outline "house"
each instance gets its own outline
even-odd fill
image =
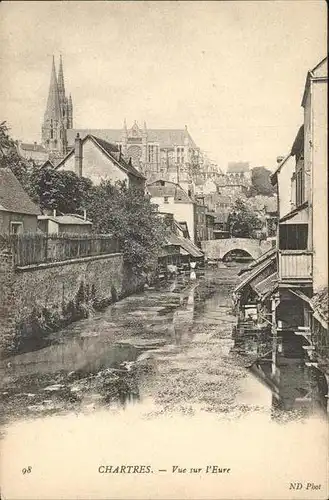
[[[258,354],[262,355],[262,345],[268,346],[270,340],[271,330],[272,303],[274,294],[278,291],[278,283],[276,249],[271,249],[240,271],[241,278],[234,291],[234,297],[236,306],[238,313],[238,319],[234,334],[235,346],[239,348],[244,347],[253,339],[258,342]]]
[[[170,213],[158,213],[162,217],[166,227],[166,236],[159,257],[159,268],[165,270],[167,265],[174,265],[180,268],[186,266],[192,261],[203,261],[204,255],[200,250],[186,235],[186,229],[174,219],[174,215]]]
[[[296,332],[305,344],[305,349],[315,366],[321,367],[329,373],[323,361],[323,347],[328,345],[327,314],[314,306],[317,297],[328,293],[328,263],[327,182],[327,57],[307,74],[303,98],[301,104],[304,110],[304,121],[297,134],[290,152],[281,162],[271,178],[272,185],[277,186],[278,198],[279,223],[277,236],[279,301],[276,310],[276,321],[281,332]],[[329,354],[327,349],[326,354],[327,362]]]
[[[92,222],[87,220],[86,217],[80,216],[76,214],[57,215],[55,210],[53,215],[38,215],[38,228],[43,232],[47,234],[72,233],[70,234],[90,234],[92,230]]]
[[[0,234],[14,234],[37,231],[37,216],[41,213],[40,210],[30,198],[21,184],[9,168],[0,168]]]
[[[159,178],[158,180],[147,185],[147,190],[150,196],[151,202],[157,205],[159,212],[172,213],[175,219],[180,223],[186,223],[190,239],[194,242],[196,241],[196,205],[189,194],[185,192],[179,184]]]
[[[214,230],[213,228],[214,239],[222,239],[229,238],[230,236],[229,225],[228,223],[229,213],[225,211],[221,212],[216,212],[214,213],[215,217],[214,222]]]
[[[186,232],[191,240],[200,247],[201,242],[213,237],[213,222],[214,216],[209,212],[204,200],[204,196],[194,196],[192,190],[187,187],[183,189],[182,185],[160,178],[147,184],[147,190],[151,198],[151,202],[157,205],[159,212],[172,213],[177,221],[181,224],[186,226]]]
[[[145,182],[144,176],[132,165],[131,161],[127,162],[122,155],[121,150],[118,146],[90,134],[81,139],[78,133],[75,139],[75,143],[74,147],[59,163],[56,168],[64,170],[74,171],[79,177],[83,176],[92,180],[95,184],[99,184],[102,179],[110,182],[114,184],[117,182],[126,182],[129,187],[134,186],[144,188]]]

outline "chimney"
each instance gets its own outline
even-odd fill
[[[132,165],[132,160],[130,156],[129,159],[128,163],[131,167]]]
[[[38,149],[37,148],[37,142],[34,142],[34,150]]]
[[[53,212],[53,216],[56,217],[56,209],[54,209]]]
[[[87,219],[87,213],[85,208],[83,211],[84,216],[83,214],[84,220],[85,222]]]
[[[75,172],[78,177],[82,177],[82,141],[78,132],[77,135],[75,139],[75,151],[74,149],[75,155]]]
[[[284,156],[278,156],[276,160],[278,164],[282,162],[284,158]]]

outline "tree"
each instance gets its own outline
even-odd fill
[[[18,179],[24,186],[28,185],[29,169],[31,168],[32,162],[29,162],[21,157],[18,152],[15,142],[9,135],[9,128],[4,120],[0,125],[0,168],[10,168]]]
[[[112,233],[119,239],[126,263],[130,265],[133,272],[138,275],[151,271],[154,267],[159,251],[164,240],[165,231],[163,223],[157,214],[156,208],[144,194],[143,190],[135,187],[127,188],[125,183],[113,186],[110,182],[102,181],[100,185],[92,187],[86,207],[88,214],[93,223],[93,232],[106,234]]]
[[[83,203],[92,187],[92,183],[89,179],[83,178],[79,178],[74,172],[68,171],[59,171],[48,165],[40,167],[33,162],[25,159],[20,156],[14,141],[10,136],[6,122],[0,123],[0,167],[6,167],[11,169],[35,203],[39,205],[42,211],[55,209],[62,213],[73,213],[78,211],[83,208]]]
[[[29,192],[34,201],[39,204],[42,211],[55,209],[59,212],[64,213],[74,213],[84,208],[84,201],[88,198],[88,194],[92,188],[92,181],[84,177],[79,178],[73,171],[60,171],[48,165],[41,167],[35,167],[31,169],[29,179]]]
[[[262,222],[260,216],[254,211],[250,208],[246,202],[239,198],[235,202],[229,215],[228,219],[228,223],[230,230],[231,235],[235,237],[240,237],[251,238],[255,237],[255,231],[262,229]]]
[[[268,196],[273,196],[275,192],[275,189],[270,180],[271,171],[265,167],[261,166],[262,167],[256,167],[252,169],[251,174],[251,182],[252,184],[249,190],[249,196],[263,195]]]

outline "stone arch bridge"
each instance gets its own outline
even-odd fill
[[[271,241],[262,241],[257,239],[243,238],[227,238],[223,239],[202,241],[202,249],[205,254],[206,260],[222,260],[231,252],[235,250],[243,251],[244,252],[254,259],[258,258],[272,247]]]

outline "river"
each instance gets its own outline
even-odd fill
[[[237,278],[238,265],[229,264],[221,269],[199,272],[195,279],[183,275],[120,301],[106,309],[49,336],[47,345],[39,350],[19,354],[8,359],[1,366],[2,384],[1,388],[4,468],[3,477],[6,498],[147,498],[169,498],[286,498],[290,482],[303,480],[323,486],[312,493],[312,498],[325,498],[326,452],[328,429],[320,391],[313,391],[314,397],[302,399],[310,390],[300,354],[289,358],[296,361],[280,363],[281,385],[274,389],[265,380],[271,365],[266,360],[250,370],[251,358],[235,351],[231,330],[236,321],[232,306],[231,293]],[[148,464],[157,475],[124,475],[101,474],[98,470],[102,464],[133,464]],[[202,474],[212,463],[231,470],[226,474]],[[171,468],[176,465],[182,469],[199,468],[203,472],[191,474],[187,483],[185,472],[173,473]],[[309,498],[310,491],[290,491],[291,498]],[[30,465],[33,471],[27,479],[20,471]],[[294,405],[298,394],[303,404]],[[207,478],[201,486],[200,477]]]

